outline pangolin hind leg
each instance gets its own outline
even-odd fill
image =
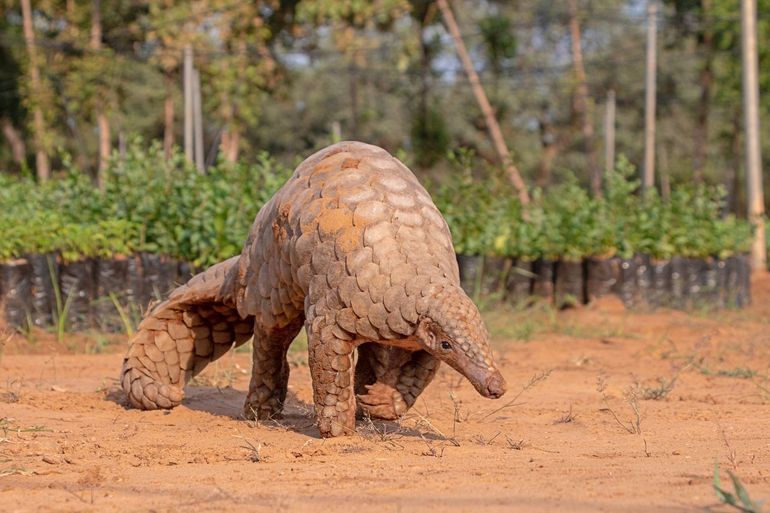
[[[355,433],[355,397],[353,387],[353,343],[338,336],[336,325],[327,323],[324,317],[318,317],[314,321],[308,320],[306,327],[308,337],[309,363],[312,380],[317,421],[322,437],[336,436]]]
[[[359,413],[375,418],[394,420],[404,415],[415,402],[417,398],[432,380],[439,366],[439,361],[425,351],[412,352],[402,349],[375,343],[367,343],[359,347],[359,358],[356,370],[356,394]]]
[[[282,411],[286,397],[289,375],[289,366],[286,356],[288,348],[302,327],[303,319],[299,318],[285,327],[268,329],[257,322],[254,329],[253,350],[253,362],[252,373],[249,390],[244,408],[244,414],[246,418],[255,419],[263,419],[276,418]]]

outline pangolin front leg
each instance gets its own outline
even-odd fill
[[[252,419],[261,419],[276,418],[282,411],[286,396],[289,374],[289,366],[286,357],[287,349],[303,325],[300,319],[284,327],[276,329],[268,329],[256,322],[254,330],[252,374],[248,393],[244,409],[244,417]]]
[[[317,421],[322,437],[331,437],[355,433],[355,397],[353,387],[353,343],[337,336],[334,323],[327,323],[324,317],[320,317],[306,324],[309,352],[309,367],[311,372]]]
[[[440,361],[424,351],[411,352],[398,348],[371,343],[359,346],[359,358],[356,369],[356,389],[359,412],[375,418],[394,420],[404,415],[435,376]]]

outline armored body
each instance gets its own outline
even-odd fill
[[[323,437],[353,433],[356,411],[391,420],[405,413],[434,376],[442,360],[468,378],[482,396],[497,398],[505,392],[505,382],[493,362],[486,329],[475,305],[460,288],[458,270],[448,226],[428,194],[409,169],[383,149],[358,142],[342,142],[319,151],[301,163],[289,180],[259,212],[240,255],[214,266],[173,291],[168,299],[150,310],[132,339],[122,369],[121,383],[133,406],[144,409],[171,408],[182,402],[184,384],[210,362],[253,337],[253,367],[244,415],[263,419],[281,413],[290,372],[286,359],[287,349],[303,325],[307,331],[310,367],[318,425]]]

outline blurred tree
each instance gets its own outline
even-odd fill
[[[440,160],[446,157],[450,142],[445,120],[441,111],[433,103],[431,88],[434,60],[442,50],[442,44],[440,32],[436,30],[438,21],[436,14],[437,10],[434,0],[410,0],[410,12],[419,46],[419,55],[413,64],[417,69],[419,80],[419,92],[413,111],[410,135],[416,162],[418,166],[426,168],[433,166]]]
[[[0,127],[10,150],[11,159],[19,169],[26,167],[26,145],[21,127],[24,125],[26,113],[22,104],[22,98],[20,87],[23,83],[24,79],[22,68],[15,55],[5,45],[0,45]],[[6,20],[2,6],[0,6],[0,33],[7,34],[11,33],[14,29]]]
[[[161,139],[169,156],[179,133],[180,62],[184,45],[192,44],[202,79],[209,156],[250,159],[264,148],[291,162],[332,140],[332,134],[369,141],[404,153],[419,172],[447,180],[447,153],[467,146],[483,164],[498,161],[467,80],[457,62],[448,32],[442,28],[434,0],[260,0],[249,4],[233,0],[45,0],[30,3],[26,18],[21,3],[7,0],[0,11],[0,126],[3,132],[0,168],[16,169],[41,149],[57,169],[68,152],[80,169],[94,171],[117,141],[134,132],[148,140]],[[585,187],[592,185],[585,128],[599,129],[584,115],[613,88],[617,95],[617,152],[639,164],[642,154],[644,3],[637,0],[573,0],[559,3],[542,0],[452,0],[464,42],[500,125],[500,131],[527,183],[558,185],[572,169]],[[739,0],[664,0],[659,22],[661,40],[658,87],[658,154],[662,185],[690,180],[727,184],[731,207],[741,210],[742,128],[740,73]],[[759,0],[760,77],[763,127],[770,122],[770,47],[762,42],[770,41],[770,0]],[[580,48],[585,78],[576,78],[574,49]],[[33,85],[30,55],[37,61],[37,86]],[[770,138],[763,138],[765,159],[770,159]],[[25,38],[25,26],[32,27],[32,45]]]
[[[589,96],[588,86],[583,56],[582,43],[578,4],[577,0],[568,0],[570,36],[573,66],[575,71],[575,77],[576,83],[574,95],[574,108],[577,114],[581,119],[581,125],[590,185],[594,196],[601,196],[602,192],[601,185],[601,172],[598,164],[594,142],[593,115],[593,103]]]
[[[50,105],[50,96],[46,81],[41,77],[40,64],[38,60],[38,51],[33,22],[34,14],[29,0],[21,0],[22,19],[27,55],[27,65],[29,76],[25,98],[27,104],[33,114],[33,132],[35,141],[36,167],[38,180],[43,181],[48,180],[50,173],[50,163],[48,153],[50,146],[50,137],[44,115],[44,107]]]

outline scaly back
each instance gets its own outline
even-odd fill
[[[279,326],[287,324],[308,306],[308,319],[330,310],[338,310],[337,319],[343,329],[373,339],[390,339],[412,334],[417,314],[415,306],[420,291],[432,282],[460,283],[449,228],[428,194],[408,168],[381,148],[357,142],[343,142],[316,153],[301,164],[290,179],[258,215],[241,256],[238,280],[235,289],[236,304],[241,315],[255,315],[264,325]]]

